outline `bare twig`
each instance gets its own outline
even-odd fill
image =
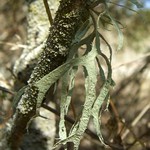
[[[134,127],[144,115],[150,108],[150,104],[149,104],[145,107],[144,108],[133,121],[131,124],[131,127]],[[129,132],[129,129],[127,129],[122,136],[122,139],[125,139]]]
[[[9,93],[9,94],[14,95],[14,92],[4,87],[0,86],[0,90],[4,92]]]
[[[110,105],[113,113],[116,119],[118,126],[118,134],[120,134],[123,128],[123,124],[122,123],[121,118],[117,109],[115,106],[115,105],[111,99],[110,101]]]
[[[130,8],[126,6],[119,4],[109,1],[108,3],[110,3],[114,5],[116,5],[120,7],[122,7],[129,10],[134,12],[138,14],[139,14],[137,11]]]
[[[46,11],[50,24],[51,26],[53,24],[53,20],[51,12],[48,4],[47,0],[43,0],[43,1]]]

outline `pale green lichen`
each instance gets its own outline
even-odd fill
[[[36,102],[36,98],[38,94],[38,88],[35,86],[30,86],[26,88],[25,91],[26,94],[24,94],[18,104],[17,109],[20,113],[25,115],[26,114],[27,114],[31,111],[35,109]]]

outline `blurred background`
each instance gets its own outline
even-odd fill
[[[106,140],[112,142],[117,146],[116,150],[119,146],[129,150],[139,150],[150,149],[150,108],[150,24],[150,0],[142,0],[143,8],[138,9],[137,7],[125,0],[114,0],[113,3],[109,3],[110,11],[115,19],[122,23],[123,26],[122,31],[124,35],[124,42],[123,47],[120,51],[116,51],[118,40],[116,31],[103,28],[101,32],[113,49],[113,60],[112,64],[113,70],[113,78],[116,84],[116,86],[111,90],[110,108],[110,112],[103,111],[102,116],[102,126],[101,126],[103,135]],[[27,23],[26,19],[27,13],[27,6],[24,1],[6,0],[1,0],[0,3],[0,86],[13,91],[14,82],[13,67],[16,61],[19,57],[26,43],[27,35]],[[1,89],[0,92],[0,129],[4,126],[11,114],[11,102],[12,96]],[[84,97],[83,93],[84,87],[83,76],[79,73],[76,80],[76,87],[73,94],[73,101],[75,101],[75,108],[83,102]],[[100,146],[96,141],[86,138],[82,140],[80,149],[91,150],[96,150],[100,149]],[[54,17],[58,2],[59,1],[51,0],[51,4],[50,8],[53,12]],[[126,8],[130,8],[136,10],[137,12],[132,11]],[[92,123],[89,128],[93,130]],[[103,147],[102,145],[101,149],[108,149]]]

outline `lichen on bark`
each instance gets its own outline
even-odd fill
[[[82,1],[77,0],[71,1],[73,0],[62,0],[59,7],[55,17],[54,22],[51,28],[50,27],[50,32],[43,51],[38,62],[38,64],[35,68],[33,72],[29,81],[29,84],[37,81],[41,78],[48,73],[53,70],[60,65],[65,61],[71,45],[71,43],[74,37],[77,30],[81,24],[83,20],[82,16],[82,12],[85,11],[85,8],[83,3],[81,3]]]

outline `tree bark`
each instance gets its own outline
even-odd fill
[[[16,61],[14,66],[13,68],[13,72],[17,79],[15,82],[14,88],[18,91],[19,88],[20,90],[21,85],[27,84],[27,80],[28,81],[33,70],[37,63],[38,58],[43,49],[44,43],[44,42],[46,39],[47,38],[50,25],[47,14],[46,13],[43,2],[42,0],[40,2],[39,0],[28,2],[28,0],[26,0],[26,6],[28,7],[27,18],[26,16],[27,24],[26,29],[27,31],[27,35],[26,46],[21,54],[20,58]]]

